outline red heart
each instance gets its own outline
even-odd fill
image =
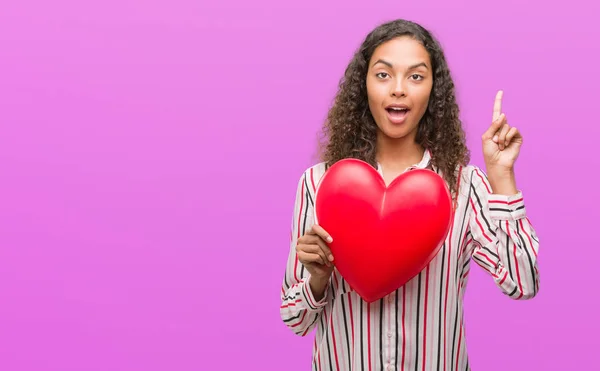
[[[403,285],[425,268],[438,252],[450,228],[452,213],[452,202],[447,185],[437,173],[426,169],[417,169],[405,172],[392,181],[388,188],[379,173],[367,163],[356,159],[343,159],[330,167],[319,182],[315,203],[316,222],[332,235],[333,241],[330,245],[336,268],[353,289],[367,302],[373,302],[391,293]]]

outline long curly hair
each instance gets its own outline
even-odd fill
[[[376,48],[383,43],[397,37],[409,36],[421,43],[430,56],[433,72],[433,84],[427,109],[418,126],[416,138],[416,142],[431,152],[433,166],[439,169],[447,183],[452,194],[456,191],[457,171],[458,165],[467,165],[470,160],[470,155],[465,143],[465,136],[459,116],[459,109],[456,101],[454,84],[441,46],[428,30],[413,22],[405,20],[395,20],[381,25],[370,32],[351,60],[339,84],[339,88],[332,106],[329,111],[323,128],[320,146],[320,159],[330,166],[341,159],[356,158],[364,161],[376,167],[376,141],[378,128],[368,106],[366,79],[370,60]]]

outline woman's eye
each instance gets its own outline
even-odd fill
[[[380,78],[385,78],[390,75],[388,75],[388,74],[384,72],[381,72],[376,75],[376,76]]]
[[[410,76],[412,77],[412,78],[416,80],[420,80],[423,79],[423,76],[422,76],[418,74],[414,74]]]

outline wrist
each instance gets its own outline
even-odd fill
[[[321,301],[323,298],[329,281],[329,277],[319,276],[310,276],[309,283],[310,289],[316,301]]]
[[[500,195],[513,195],[519,192],[516,183],[516,179],[515,175],[514,168],[508,168],[489,166],[486,169],[488,180],[492,188],[492,193]]]

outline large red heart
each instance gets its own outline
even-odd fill
[[[452,214],[452,202],[447,185],[437,173],[427,169],[417,169],[405,172],[392,181],[388,188],[379,173],[367,163],[356,159],[343,159],[330,167],[319,182],[315,203],[316,222],[332,235],[333,241],[330,245],[336,268],[353,289],[367,302],[373,302],[391,293],[403,285],[425,268],[438,252],[449,230]]]

